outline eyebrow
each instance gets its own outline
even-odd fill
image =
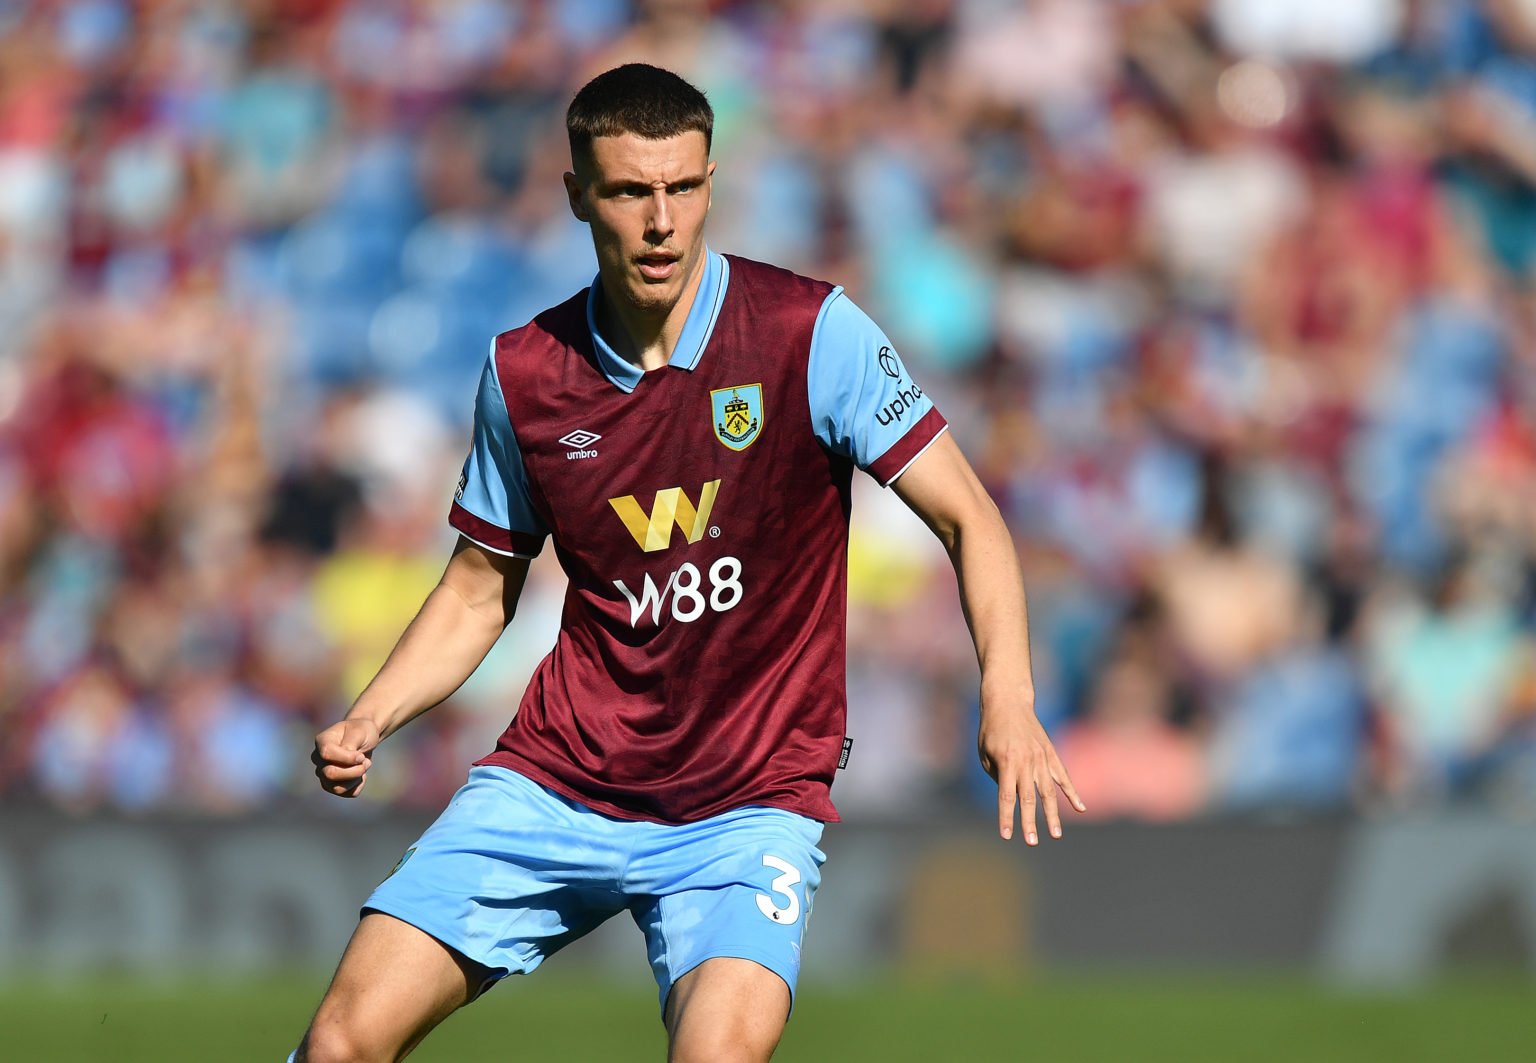
[[[656,186],[656,182],[649,182],[636,178],[615,178],[610,180],[597,182],[601,191],[608,192],[618,191],[631,188],[640,188],[651,189]],[[671,188],[678,185],[689,184],[702,184],[707,178],[707,172],[702,171],[694,174],[685,174],[673,180],[664,182],[664,187]]]

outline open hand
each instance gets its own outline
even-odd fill
[[[1037,804],[1044,804],[1047,826],[1053,838],[1061,838],[1062,830],[1056,790],[1058,786],[1079,813],[1085,812],[1086,808],[1043,727],[1032,713],[1009,712],[1001,722],[985,713],[977,742],[983,768],[998,782],[998,807],[1000,835],[1004,839],[1012,838],[1015,808],[1022,803],[1021,816],[1027,845],[1037,845]]]

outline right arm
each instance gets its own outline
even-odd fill
[[[513,617],[526,577],[529,559],[494,553],[461,536],[442,576],[378,672],[352,706],[345,719],[318,734],[312,759],[323,790],[341,797],[356,797],[362,790],[375,746],[414,718],[447,698],[473,673]]]

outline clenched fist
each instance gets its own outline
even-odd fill
[[[372,721],[365,719],[347,719],[330,727],[316,735],[314,752],[311,758],[315,766],[315,773],[325,791],[334,795],[351,798],[361,794],[372,759],[371,753],[381,740],[379,729]]]

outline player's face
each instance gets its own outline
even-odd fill
[[[610,298],[623,299],[647,314],[667,314],[675,307],[702,262],[704,221],[710,206],[713,163],[709,161],[705,136],[695,130],[662,140],[647,140],[630,133],[593,139],[590,164],[564,176],[571,207],[577,218],[590,224],[604,290]]]

